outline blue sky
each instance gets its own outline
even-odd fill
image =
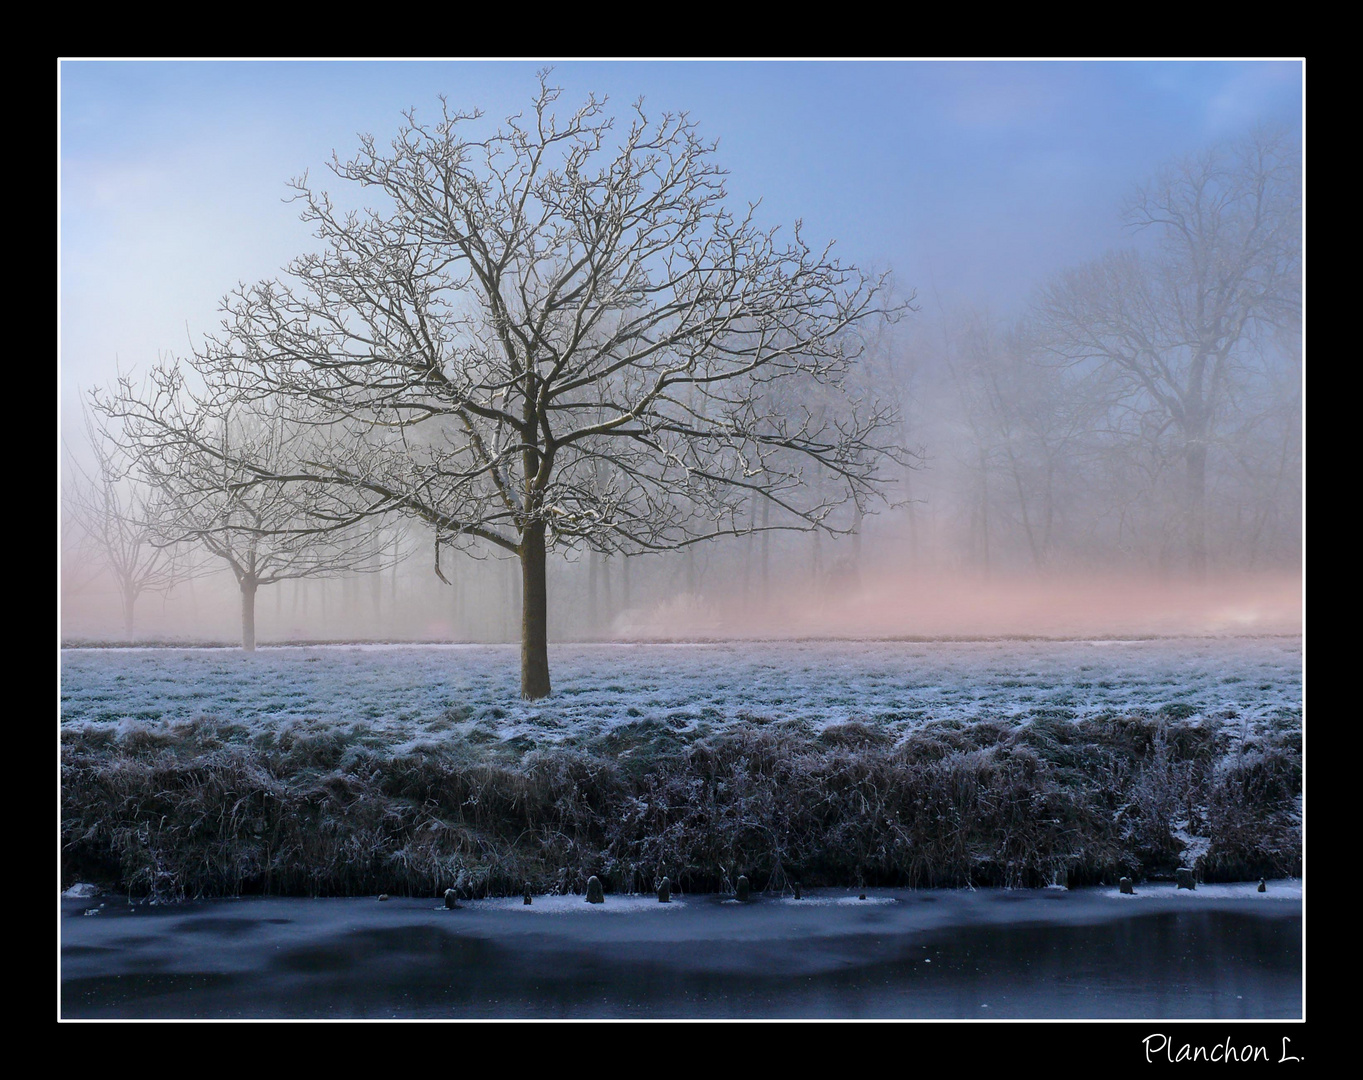
[[[734,202],[762,199],[762,222],[788,226],[800,217],[810,242],[835,239],[842,258],[893,271],[903,291],[915,290],[927,313],[941,303],[986,302],[999,312],[1015,311],[1048,275],[1130,241],[1116,217],[1121,197],[1167,160],[1266,121],[1301,131],[1303,66],[1299,61],[1061,62],[555,62],[553,76],[568,107],[596,91],[621,111],[642,95],[647,113],[686,110],[718,147]],[[432,116],[443,92],[456,108],[481,107],[491,122],[528,107],[540,62],[63,62],[60,66],[61,412],[68,419],[79,388],[112,380],[116,368],[143,369],[164,351],[184,352],[215,324],[218,299],[235,284],[274,274],[291,257],[316,245],[285,198],[287,180],[305,170],[320,178],[332,151],[348,156],[363,131],[385,140],[397,131],[407,107]]]

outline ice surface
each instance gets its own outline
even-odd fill
[[[581,896],[539,897],[526,909],[519,900],[470,900],[461,910],[445,911],[433,897],[339,899],[255,898],[154,906],[110,902],[99,919],[81,918],[85,903],[63,900],[60,924],[63,1017],[760,1017],[976,1017],[984,1004],[995,1018],[1184,1018],[1236,1020],[1302,1016],[1301,881],[1274,881],[1266,894],[1176,893],[1171,882],[1132,899],[1100,890],[869,890],[867,902],[840,890],[822,890],[797,903],[757,894],[748,905],[695,894],[665,906],[650,897],[608,895],[605,905],[587,905]]]

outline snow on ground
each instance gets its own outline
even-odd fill
[[[1267,883],[1265,893],[1258,892],[1257,882],[1243,882],[1199,884],[1192,890],[1178,888],[1174,882],[1141,882],[1131,894],[1122,894],[1119,889],[1103,889],[1100,894],[1126,902],[1156,899],[1166,901],[1172,897],[1175,901],[1186,899],[1190,902],[1204,901],[1209,902],[1231,899],[1257,903],[1300,903],[1303,898],[1302,879],[1276,879]]]
[[[664,913],[678,912],[686,908],[687,902],[679,894],[667,904],[660,903],[653,894],[639,895],[612,894],[601,904],[588,904],[582,895],[537,895],[530,906],[524,905],[522,897],[498,897],[462,902],[460,908],[476,908],[481,911],[521,912],[528,915],[574,916],[580,914],[622,915],[659,912]]]
[[[230,648],[68,648],[61,651],[60,712],[62,724],[173,721],[211,716],[257,728],[310,720],[349,727],[395,749],[474,729],[502,738],[525,734],[542,743],[599,733],[619,724],[655,719],[678,731],[759,721],[804,721],[814,729],[855,719],[904,731],[931,721],[988,717],[1021,721],[1043,714],[1073,718],[1165,710],[1180,716],[1242,718],[1249,726],[1302,710],[1302,638],[1276,637],[1075,641],[1071,640],[726,642],[711,644],[611,644],[550,646],[554,695],[538,702],[519,699],[519,647],[507,645],[348,645],[263,648],[252,656]]]

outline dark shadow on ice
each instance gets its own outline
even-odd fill
[[[452,912],[430,899],[356,900],[255,899],[163,906],[108,905],[97,920],[80,917],[90,902],[62,901],[63,1017],[561,1017],[1282,1018],[1302,1015],[1300,884],[1276,881],[1265,895],[1250,884],[1176,893],[1171,884],[1144,885],[1134,898],[1110,889],[914,893],[872,890],[866,901],[836,891],[807,892],[801,901],[757,894],[744,906],[717,897],[675,894],[667,906],[652,896],[606,896],[604,905],[587,905],[580,896],[473,901]]]

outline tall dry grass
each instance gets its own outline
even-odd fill
[[[538,891],[580,892],[594,873],[613,891],[650,890],[665,874],[684,891],[720,891],[745,873],[756,888],[781,889],[796,880],[808,885],[1040,886],[1062,875],[1071,884],[1165,875],[1193,860],[1206,881],[1300,873],[1301,720],[1283,720],[1253,739],[1229,723],[1158,715],[1082,721],[1042,716],[1023,724],[987,720],[931,723],[898,741],[871,725],[848,723],[816,733],[799,725],[757,724],[738,732],[702,736],[647,719],[573,745],[542,747],[457,737],[407,753],[387,754],[317,724],[251,740],[242,727],[209,719],[124,729],[93,724],[64,733],[62,743],[62,866],[64,882],[97,879],[134,895],[163,899],[253,893],[296,895],[413,894],[518,895],[527,880]]]

